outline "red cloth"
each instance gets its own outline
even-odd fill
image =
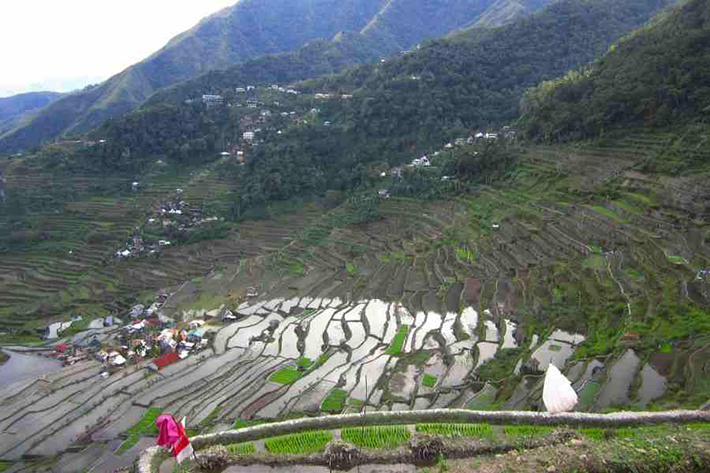
[[[184,429],[184,423],[186,419],[183,418],[182,422],[177,424],[178,429],[180,437],[178,441],[174,445],[172,451],[176,458],[177,463],[180,464],[187,459],[194,457],[194,451],[192,447]]]
[[[158,446],[163,446],[171,449],[181,438],[181,430],[178,426],[178,424],[172,416],[168,415],[160,415],[155,422],[160,431],[157,441]]]

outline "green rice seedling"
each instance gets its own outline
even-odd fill
[[[265,440],[265,446],[268,452],[274,454],[288,454],[292,455],[316,453],[323,450],[328,443],[332,440],[332,433],[329,431],[309,431],[297,434],[292,434],[271,438]]]
[[[233,430],[238,430],[242,429],[256,426],[265,424],[268,422],[265,420],[248,420],[238,419],[233,426]]]
[[[308,369],[314,364],[309,358],[303,357],[297,360],[297,366],[301,368]]]
[[[521,437],[527,437],[540,436],[545,435],[552,431],[552,428],[548,427],[536,426],[504,426],[504,432],[506,436]]]
[[[242,443],[227,445],[227,450],[230,454],[239,455],[249,455],[255,453],[256,450],[253,442],[245,442]]]
[[[422,385],[429,388],[433,388],[436,384],[438,380],[439,379],[435,376],[428,374],[424,374],[422,381]]]
[[[492,437],[494,433],[490,425],[486,424],[473,424],[451,423],[436,423],[432,424],[416,424],[416,431],[427,434],[444,436],[449,437]]]
[[[687,428],[694,430],[708,430],[710,433],[710,423],[695,423],[687,425]]]
[[[152,435],[158,436],[158,429],[155,423],[156,419],[162,414],[162,408],[149,408],[145,413],[142,419],[136,424],[127,430],[126,432],[129,436]]]
[[[407,338],[409,331],[409,326],[405,325],[401,325],[390,346],[387,351],[387,354],[396,355],[400,353]]]
[[[323,402],[321,406],[321,410],[332,413],[337,413],[342,411],[344,404],[348,394],[346,391],[335,389],[330,392],[330,393]]]
[[[115,454],[120,456],[135,446],[139,441],[141,437],[137,434],[131,434],[119,447]]]
[[[635,436],[640,431],[637,429],[626,428],[614,429],[592,428],[586,428],[584,429],[580,429],[580,433],[591,440],[599,442],[615,438],[630,438]]]
[[[13,463],[8,461],[0,460],[0,472],[2,472],[10,468],[13,464]]]
[[[368,427],[346,428],[341,431],[341,435],[343,440],[364,448],[375,449],[395,448],[408,441],[411,435],[408,429],[404,426],[380,426],[378,427]]]
[[[292,367],[288,367],[280,370],[274,373],[269,380],[280,384],[292,384],[303,376],[303,373]]]

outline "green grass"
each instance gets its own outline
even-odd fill
[[[579,429],[581,434],[594,441],[599,442],[611,439],[612,438],[629,438],[634,436],[637,431],[636,429],[626,428],[614,429],[592,428]]]
[[[238,419],[233,426],[233,430],[238,430],[265,424],[268,422],[264,420],[248,420]]]
[[[149,408],[145,413],[142,419],[136,424],[127,430],[126,432],[129,436],[152,435],[157,435],[158,429],[155,423],[156,419],[162,414],[162,408]]]
[[[315,368],[317,368],[323,365],[327,362],[331,355],[328,353],[322,353],[318,358],[316,361],[314,369]]]
[[[137,434],[133,434],[128,437],[128,439],[123,442],[115,453],[117,455],[121,455],[128,451],[136,445],[140,439],[140,436]]]
[[[323,450],[332,439],[332,433],[329,431],[311,431],[302,433],[286,435],[267,439],[265,441],[265,446],[268,452],[274,454],[288,454],[292,455],[316,453]]]
[[[314,363],[309,358],[303,357],[297,361],[297,366],[306,369],[306,370],[310,368]]]
[[[626,220],[620,217],[619,215],[605,207],[599,206],[592,206],[592,209],[598,213],[602,214],[610,218],[618,223],[626,223]]]
[[[670,262],[674,264],[683,264],[684,262],[683,258],[679,256],[668,256],[669,263]]]
[[[433,424],[416,424],[416,431],[427,434],[444,436],[449,437],[492,437],[494,433],[490,425],[484,424],[474,424],[437,423]]]
[[[354,444],[360,447],[372,449],[390,449],[395,448],[408,441],[411,435],[408,429],[404,426],[380,426],[378,427],[368,427],[346,428],[341,431],[341,435],[343,440]]]
[[[245,442],[242,443],[227,445],[227,450],[230,454],[237,455],[247,455],[254,454],[256,450],[255,446],[254,446],[253,442]]]
[[[0,472],[2,472],[10,468],[13,464],[13,463],[8,461],[0,460]]]
[[[399,329],[386,353],[392,355],[396,355],[401,353],[404,344],[407,338],[409,331],[409,326],[405,325],[401,325]]]
[[[275,373],[271,376],[270,381],[286,385],[294,383],[298,380],[303,376],[303,372],[291,367],[287,367],[280,370]]]
[[[540,436],[545,435],[552,431],[552,428],[548,427],[538,426],[504,426],[504,432],[506,436],[517,437],[527,437]]]
[[[349,275],[354,276],[356,276],[356,272],[355,267],[353,264],[347,264],[346,267],[346,269]]]
[[[422,382],[422,385],[429,388],[433,388],[436,384],[438,380],[438,377],[428,374],[424,374]]]
[[[710,423],[693,423],[695,424],[690,424],[686,426],[688,428],[692,430],[707,430],[709,434],[710,432]]]
[[[345,391],[336,389],[332,390],[323,402],[321,406],[321,410],[327,412],[334,413],[338,413],[342,411],[346,398],[347,400],[348,393]]]

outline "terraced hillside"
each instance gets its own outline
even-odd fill
[[[94,439],[115,439],[143,417],[148,407],[187,418],[192,429],[224,429],[238,422],[284,418],[330,412],[425,409],[443,407],[541,409],[542,374],[550,362],[563,369],[580,394],[579,411],[603,411],[624,408],[698,407],[710,398],[710,326],[706,269],[710,255],[710,239],[707,206],[710,195],[706,169],[682,178],[642,172],[667,153],[670,142],[677,152],[700,152],[697,148],[679,149],[674,135],[635,136],[611,143],[521,149],[518,167],[511,179],[441,203],[399,198],[380,199],[377,209],[381,217],[368,223],[353,223],[352,207],[344,205],[328,212],[311,207],[263,221],[241,224],[232,237],[169,250],[158,260],[130,261],[86,272],[86,284],[107,300],[113,293],[92,278],[97,273],[116,286],[115,292],[174,286],[163,311],[181,318],[216,316],[207,326],[217,332],[210,349],[153,375],[142,362],[105,380],[97,376],[100,366],[90,363],[81,369],[67,368],[41,382],[14,384],[0,393],[0,431],[22,431],[21,435],[0,435],[0,458],[14,460],[23,455],[60,454],[88,430]],[[209,200],[204,188],[224,192],[210,174],[194,176],[185,198]],[[238,317],[235,323],[223,323],[219,317],[230,311]],[[247,287],[254,287],[260,295],[247,300],[242,297]]]
[[[114,255],[147,220],[156,213],[160,203],[176,196],[176,189],[184,189],[182,196],[190,207],[201,209],[211,208],[218,213],[224,210],[229,193],[238,186],[232,178],[221,177],[211,168],[175,175],[155,173],[141,181],[138,191],[131,191],[131,178],[76,177],[60,178],[47,173],[19,173],[12,165],[5,168],[6,190],[12,203],[13,194],[27,195],[27,205],[38,209],[19,219],[9,211],[0,217],[3,227],[9,229],[9,237],[22,251],[5,252],[0,259],[0,328],[18,330],[43,326],[52,320],[66,318],[75,314],[93,316],[116,314],[143,292],[182,284],[187,279],[203,276],[216,266],[279,248],[284,243],[281,237],[270,238],[255,233],[256,241],[249,240],[249,230],[265,225],[269,228],[284,225],[294,228],[305,225],[316,213],[311,209],[303,209],[296,217],[286,216],[271,222],[246,225],[243,231],[234,226],[230,238],[211,244],[198,244],[169,248],[158,255],[127,261],[117,261]],[[56,196],[65,189],[73,194]]]

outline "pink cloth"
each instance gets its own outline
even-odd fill
[[[157,442],[158,445],[170,448],[181,438],[180,432],[177,423],[173,417],[169,415],[160,415],[156,421],[156,425],[160,430]]]

